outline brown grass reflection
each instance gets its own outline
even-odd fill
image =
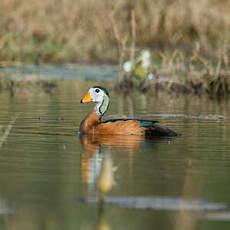
[[[182,189],[181,198],[187,198],[192,194],[193,197],[195,197],[199,198],[202,190],[202,183],[193,173],[195,169],[193,168],[196,167],[192,165],[192,162],[189,158],[187,159],[188,165],[185,169],[185,174],[184,181]],[[179,211],[175,218],[174,229],[180,230],[184,229],[188,230],[192,230],[196,229],[197,220],[198,219],[194,218],[194,214],[190,211],[181,210],[183,211]]]
[[[98,213],[98,218],[96,226],[96,230],[111,230],[111,228],[108,224],[105,217],[105,212],[104,208],[99,208]]]
[[[114,182],[114,171],[113,164],[111,156],[111,154],[107,153],[104,157],[102,166],[100,172],[100,174],[97,181],[97,186],[100,193],[100,198],[103,203],[104,203],[104,200],[105,194],[111,190],[115,183]]]

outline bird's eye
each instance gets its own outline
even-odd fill
[[[95,92],[98,93],[101,91],[99,89],[95,89]]]

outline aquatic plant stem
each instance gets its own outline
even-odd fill
[[[131,10],[131,26],[132,42],[130,52],[130,61],[132,65],[133,65],[135,57],[136,47],[136,27],[135,12],[134,10]],[[131,71],[129,76],[130,78],[131,76]]]
[[[100,191],[99,198],[99,208],[103,210],[104,209],[105,197],[105,193],[101,192]]]
[[[16,114],[13,118],[9,123],[2,137],[0,137],[0,150],[1,148],[9,135],[11,130],[19,115],[20,114]]]

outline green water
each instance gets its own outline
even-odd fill
[[[230,140],[230,120],[199,119],[184,117],[162,116],[158,114],[170,114],[201,115],[215,114],[230,116],[230,101],[216,102],[205,98],[176,96],[164,94],[155,95],[150,93],[145,95],[135,92],[129,95],[123,95],[112,90],[114,84],[110,82],[74,81],[62,81],[58,88],[53,94],[35,93],[29,90],[23,91],[16,91],[14,96],[4,91],[0,93],[1,108],[0,113],[0,131],[2,136],[7,127],[11,129],[0,149],[0,223],[1,229],[120,229],[130,229],[134,230],[145,229],[184,229],[188,230],[201,229],[230,229],[229,218],[218,218],[224,212],[227,216],[229,211],[215,211],[185,210],[183,206],[171,210],[166,199],[172,199],[172,204],[178,199],[186,201],[199,200],[216,204],[230,204]],[[115,139],[111,137],[93,140],[86,138],[81,142],[77,133],[81,121],[92,108],[92,104],[83,105],[78,102],[92,85],[104,85],[111,93],[111,105],[106,115],[110,117],[125,115],[156,119],[163,125],[183,134],[182,136],[171,140],[166,139],[147,141],[137,138],[119,137]],[[107,195],[109,200],[115,197],[124,199],[124,205],[118,205],[110,202],[106,203],[103,211],[99,209],[97,202],[79,202],[79,198],[98,197],[96,179],[103,160],[106,154],[109,154],[116,169],[114,173],[115,184],[113,188]],[[136,207],[135,200],[141,198],[147,198],[146,207]],[[153,198],[160,197],[165,205],[156,207]],[[134,203],[126,206],[125,200],[134,199]],[[8,124],[15,118],[15,123]]]

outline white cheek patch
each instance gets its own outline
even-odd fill
[[[104,93],[100,90],[99,94],[98,92],[97,94],[95,91],[96,88],[90,88],[89,92],[94,103],[95,102],[102,102],[103,100]]]

